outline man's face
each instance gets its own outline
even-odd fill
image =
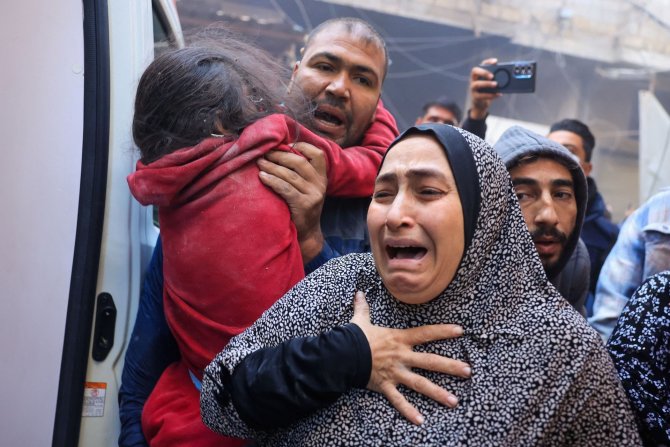
[[[315,118],[310,125],[311,130],[338,143],[342,148],[358,145],[369,125],[373,122],[378,101],[380,96],[385,67],[385,59],[384,50],[374,41],[368,42],[356,33],[350,33],[341,25],[335,24],[323,30],[313,37],[302,58],[294,67],[291,84],[295,83],[316,104]]]
[[[425,123],[440,123],[452,125],[456,126],[458,123],[454,114],[449,110],[443,107],[437,106],[430,106],[424,115],[418,118],[415,123],[417,125]]]
[[[545,270],[554,266],[559,260],[567,242],[575,227],[577,212],[577,207],[572,176],[569,170],[559,162],[546,158],[540,158],[535,161],[518,165],[509,170],[524,218],[532,237]]]
[[[579,135],[569,131],[563,130],[559,130],[550,133],[547,138],[560,144],[567,148],[571,153],[578,157],[580,164],[585,175],[589,176],[592,169],[592,164],[587,159],[583,140]]]

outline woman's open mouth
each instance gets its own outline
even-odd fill
[[[427,253],[427,249],[423,247],[419,246],[393,246],[387,245],[386,248],[387,253],[390,259],[407,260],[418,260],[424,257]]]

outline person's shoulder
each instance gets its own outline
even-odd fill
[[[371,252],[367,252],[363,253],[352,253],[336,257],[331,259],[322,266],[330,269],[347,268],[349,269],[353,267],[360,267],[368,265],[371,263],[374,264],[374,260]]]
[[[664,212],[670,209],[670,188],[664,188],[649,198],[640,208],[643,209],[647,209],[651,212],[660,211]],[[666,215],[665,213],[662,214]]]
[[[360,272],[375,272],[374,260],[371,253],[352,253],[333,258],[328,261],[309,275],[308,279],[319,281],[325,281],[346,282],[350,280],[355,280],[360,274]]]
[[[580,313],[562,297],[557,295],[551,297],[545,302],[540,305],[533,306],[528,317],[533,332],[532,336],[537,338],[538,342],[543,345],[550,351],[556,350],[565,352],[569,355],[579,356],[581,354],[586,355],[594,349],[599,347],[604,349],[602,341],[597,333]],[[549,350],[550,345],[555,349]]]
[[[666,303],[670,304],[670,270],[666,270],[655,274],[647,278],[634,293],[634,297],[645,296],[655,296],[657,297]]]

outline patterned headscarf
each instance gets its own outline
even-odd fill
[[[300,282],[245,332],[232,340],[208,367],[212,377],[218,377],[222,367],[231,372],[246,355],[297,337],[317,335],[349,322],[353,315],[352,300],[357,289],[366,292],[372,324],[399,329],[439,323],[455,323],[464,326],[465,334],[460,338],[431,342],[415,347],[416,351],[432,353],[469,362],[474,372],[469,380],[427,371],[419,373],[459,397],[459,405],[453,410],[402,386],[399,391],[427,418],[421,427],[405,420],[380,393],[353,388],[333,404],[283,430],[255,433],[244,424],[231,403],[219,407],[214,396],[215,384],[203,382],[202,407],[203,419],[211,428],[229,435],[255,438],[259,445],[296,446],[423,445],[637,445],[639,441],[629,407],[611,361],[598,336],[548,282],[522,216],[507,170],[495,152],[484,141],[462,130],[442,124],[410,129],[400,139],[422,132],[431,133],[444,148],[457,181],[467,228],[470,211],[476,210],[476,224],[455,278],[439,296],[426,304],[412,305],[397,301],[385,287],[370,254],[354,254],[335,259]],[[469,195],[466,191],[478,191],[478,196]]]
[[[493,310],[482,312],[485,307],[503,308],[511,304],[508,300],[522,298],[516,293],[510,294],[492,286],[500,282],[508,290],[514,290],[515,286],[532,284],[539,297],[560,296],[550,288],[533,242],[528,233],[507,169],[495,152],[482,140],[463,130],[443,124],[425,124],[408,129],[388,148],[391,152],[397,142],[412,135],[427,134],[434,137],[446,153],[458,190],[463,210],[465,235],[465,246],[464,255],[455,278],[439,298],[427,304],[425,308],[447,306],[451,308],[455,299],[463,308],[462,318],[472,321],[472,329],[479,328],[494,315]],[[499,299],[485,299],[495,291]],[[443,322],[426,320],[424,324]],[[472,307],[478,308],[477,312],[472,312]]]
[[[463,209],[465,238],[464,247],[466,251],[471,242],[479,211],[480,201],[480,190],[477,171],[472,154],[464,137],[452,127],[434,123],[427,123],[417,126],[411,127],[395,139],[389,147],[389,151],[400,141],[410,136],[417,135],[428,135],[437,140],[444,151],[453,174]],[[379,171],[386,157],[386,153],[382,160]]]

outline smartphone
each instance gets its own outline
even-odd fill
[[[485,88],[479,90],[488,93],[532,93],[535,91],[536,69],[536,61],[512,61],[490,65],[480,65],[480,67],[485,69],[494,74],[494,79],[499,85],[495,88]]]

